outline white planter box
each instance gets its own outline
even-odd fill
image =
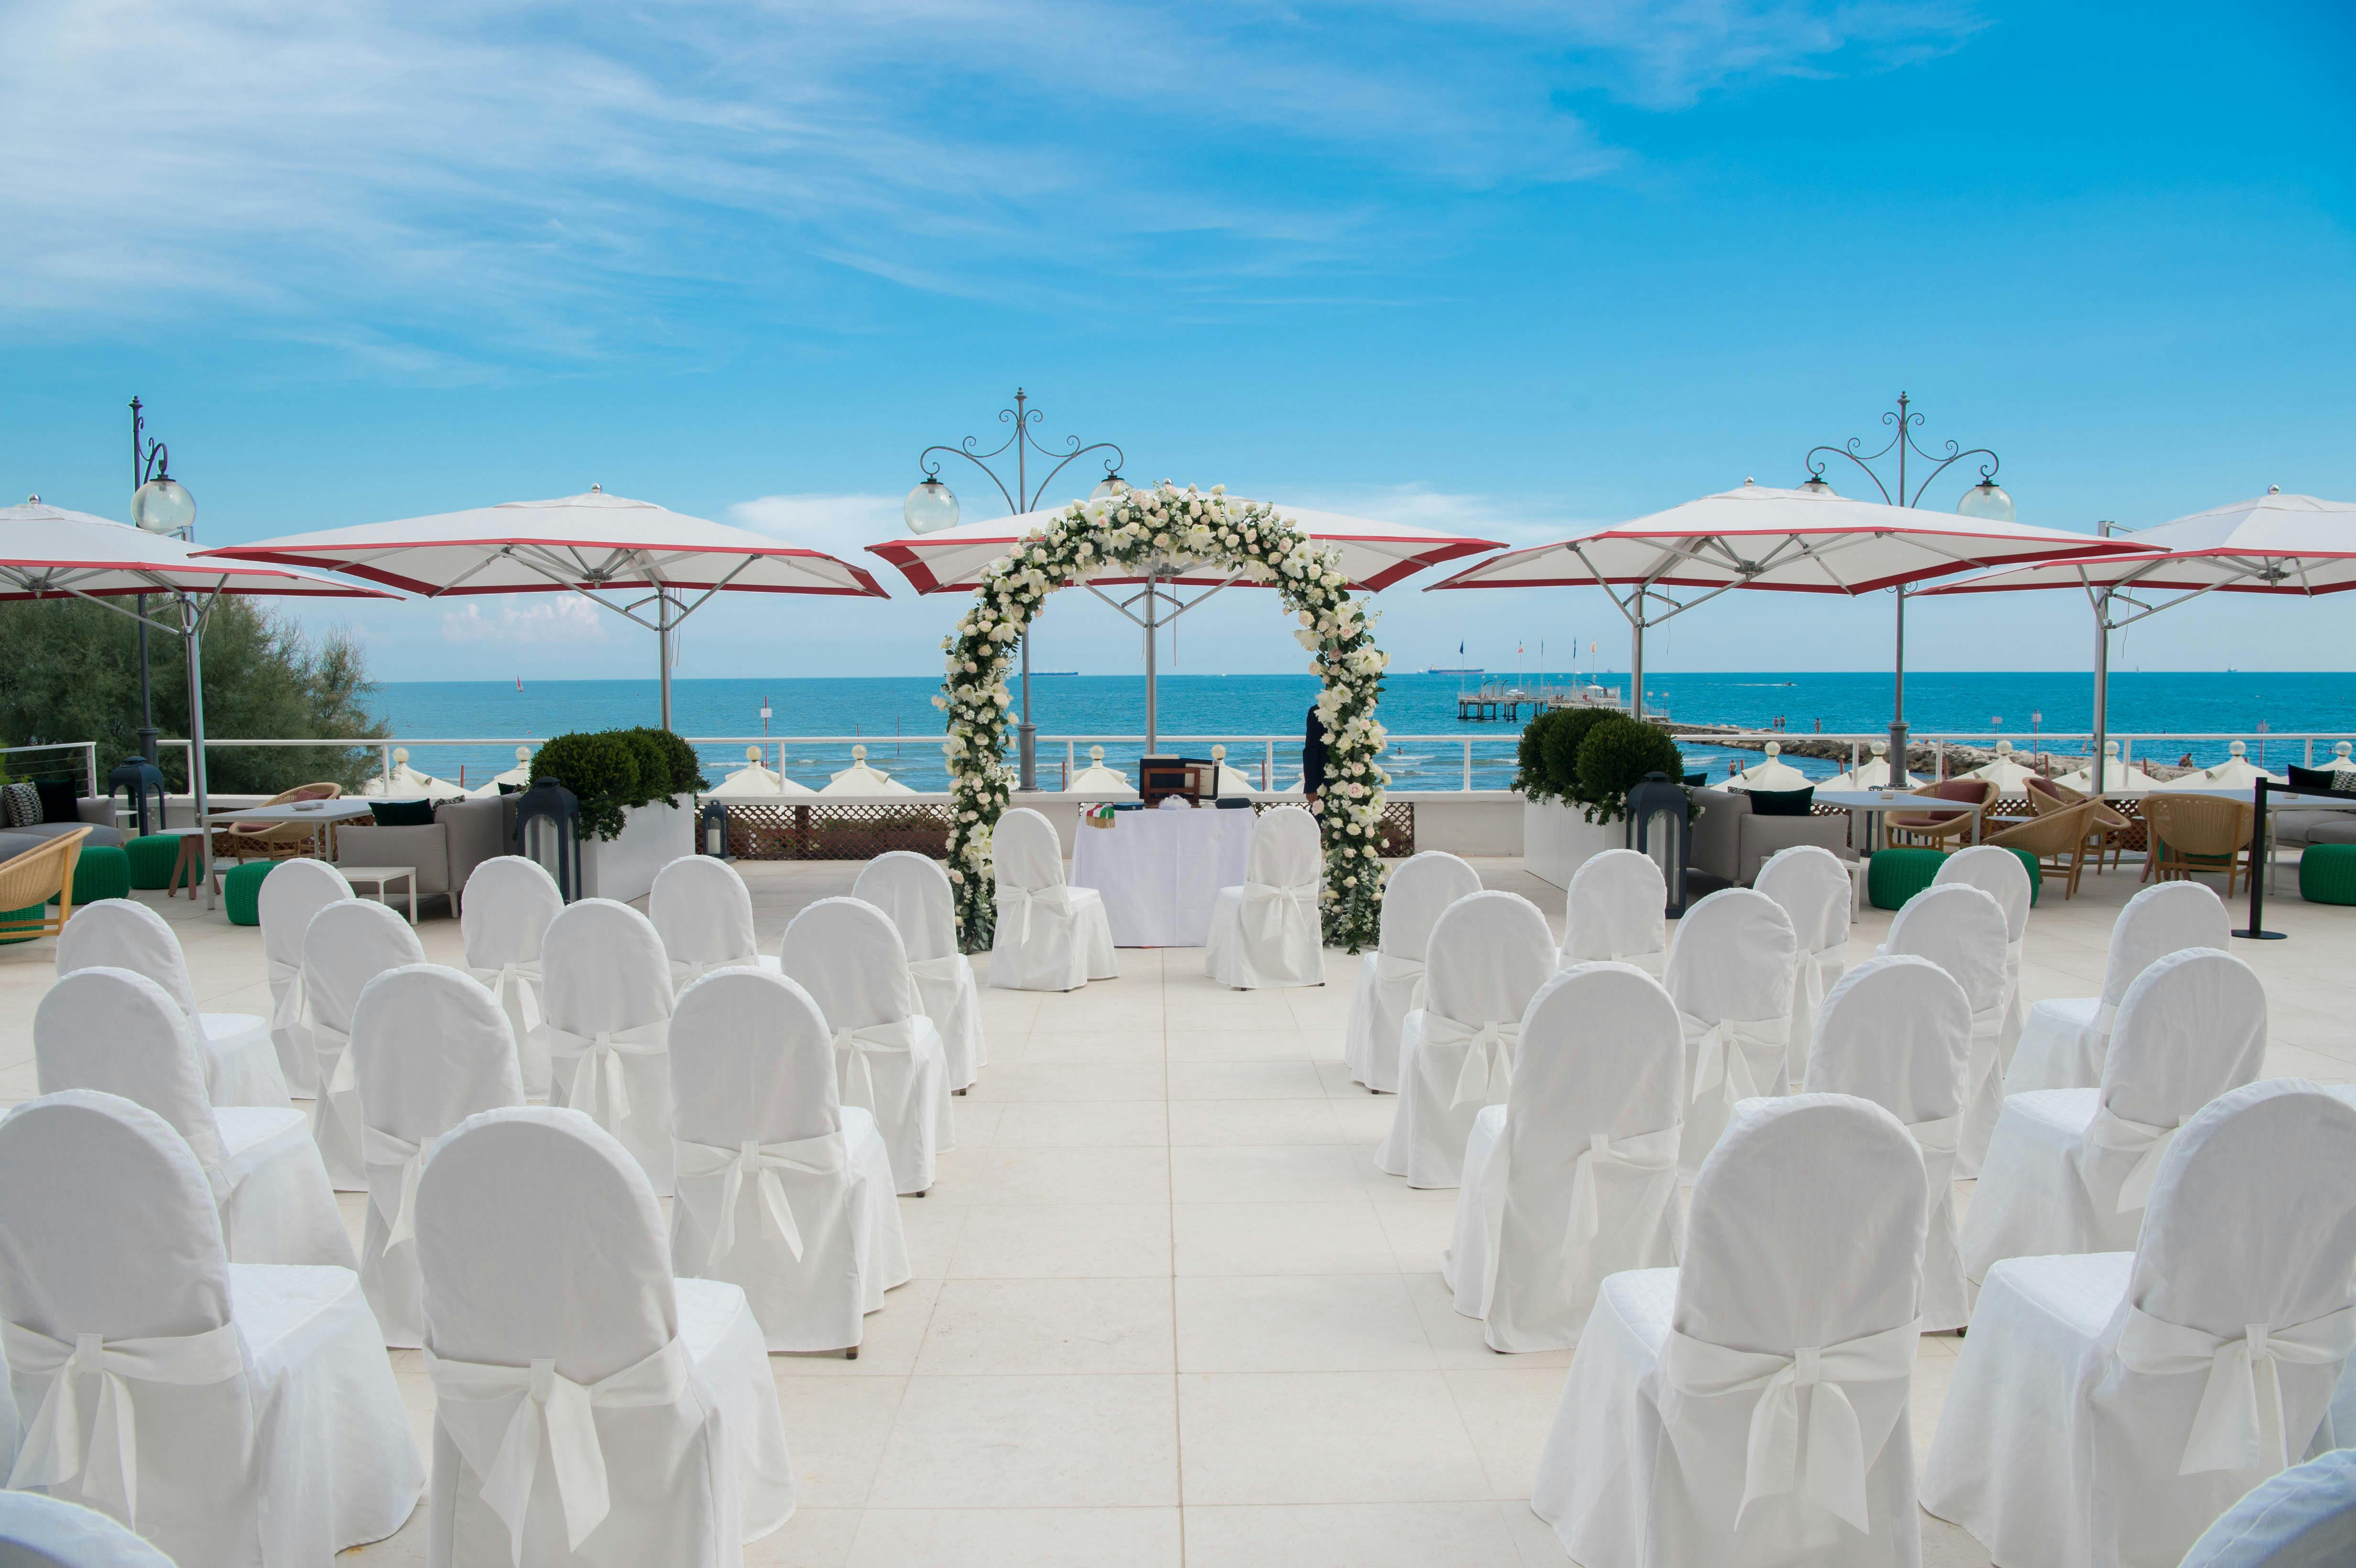
[[[1619,820],[1601,824],[1588,823],[1579,809],[1553,801],[1524,802],[1524,868],[1543,880],[1566,889],[1573,874],[1586,861],[1604,850],[1626,847],[1626,822]]]
[[[631,902],[648,894],[656,873],[672,861],[694,852],[695,813],[676,796],[672,801],[626,808],[623,832],[612,841],[586,836],[580,844],[581,895]]]

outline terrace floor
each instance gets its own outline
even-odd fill
[[[957,1144],[928,1198],[900,1200],[917,1275],[870,1318],[860,1360],[772,1357],[801,1489],[796,1519],[746,1551],[748,1563],[809,1565],[1143,1565],[1419,1568],[1564,1563],[1562,1551],[1526,1500],[1570,1353],[1504,1357],[1484,1348],[1477,1323],[1455,1314],[1439,1273],[1456,1193],[1411,1191],[1370,1161],[1396,1103],[1351,1084],[1339,1057],[1356,960],[1332,954],[1323,990],[1243,994],[1213,986],[1195,950],[1122,951],[1120,979],[1053,996],[984,990],[990,1061],[969,1098],[957,1102]],[[2287,891],[2267,912],[2290,941],[2234,944],[2267,982],[2271,1029],[2266,1074],[2356,1082],[2356,1034],[2345,1005],[2354,912],[2304,904]],[[2111,920],[2139,884],[2132,866],[2088,880],[2078,900],[2047,899],[2030,919],[2025,983],[2029,998],[2097,992]],[[210,1010],[268,1010],[259,932],[146,893],[177,924],[199,997]],[[0,948],[0,1103],[36,1093],[30,1019],[53,974],[51,943]],[[764,948],[809,901],[850,891],[855,863],[743,862]],[[1928,1448],[1959,1342],[1931,1335],[1916,1366],[1912,1411],[1918,1456]],[[1561,894],[1507,860],[1475,862],[1488,885],[1529,895],[1560,928]],[[1959,1530],[1922,1517],[1926,1563],[1986,1564],[1987,1554]],[[433,1406],[418,1351],[392,1353],[423,1450]],[[347,1555],[391,1564],[424,1562],[423,1506],[399,1536]],[[458,960],[456,923],[429,918],[421,931],[429,958]],[[1869,955],[1890,916],[1869,909],[1855,927],[1851,961]],[[362,1200],[342,1198],[357,1241]]]

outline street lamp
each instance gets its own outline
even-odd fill
[[[1090,500],[1105,500],[1129,488],[1119,470],[1126,456],[1119,446],[1107,441],[1082,446],[1077,436],[1068,437],[1066,449],[1056,452],[1038,443],[1032,431],[1044,415],[1027,405],[1026,393],[1018,386],[1012,409],[1001,410],[999,420],[1012,426],[1012,432],[1001,446],[986,453],[976,450],[978,438],[969,437],[956,446],[933,444],[919,453],[919,465],[925,475],[904,500],[904,517],[913,531],[922,535],[945,529],[958,521],[959,507],[956,496],[940,478],[936,453],[965,458],[988,476],[1009,506],[1011,516],[1035,510],[1049,484],[1076,457],[1099,451],[1111,453],[1104,462],[1105,476],[1092,490]],[[1032,720],[1028,632],[1022,639],[1021,716],[1016,727],[1020,788],[1027,792],[1035,789],[1035,727]],[[1032,449],[1055,461],[1035,487],[1027,480],[1027,454]],[[1011,491],[990,461],[1012,451],[1017,461],[1016,483]]]
[[[168,475],[169,449],[160,441],[144,437],[143,403],[135,395],[129,404],[132,419],[132,451],[134,491],[131,508],[134,524],[143,530],[192,541],[196,505],[190,493]],[[145,593],[137,596],[142,723],[136,731],[141,756],[151,766],[157,764],[158,731],[153,723]]]
[[[1987,448],[1962,449],[1951,439],[1938,453],[1915,444],[1911,432],[1923,423],[1923,415],[1910,411],[1910,395],[1900,392],[1895,413],[1884,412],[1881,421],[1895,431],[1890,442],[1873,453],[1861,453],[1861,438],[1853,437],[1840,446],[1819,445],[1811,449],[1804,459],[1809,476],[1799,487],[1809,495],[1833,496],[1819,453],[1846,457],[1871,481],[1887,505],[1916,508],[1930,484],[1953,464],[1971,456],[1987,459],[1979,468],[1979,483],[1968,488],[1954,510],[1960,515],[1978,520],[2008,523],[2014,520],[2014,504],[2009,495],[1994,482],[2001,459]],[[1904,607],[1909,589],[1902,583],[1897,586],[1896,647],[1892,719],[1890,728],[1890,787],[1901,787],[1910,775],[1906,762],[1908,726],[1904,718]],[[1910,488],[1907,465],[1910,453],[1935,465]],[[1888,485],[1871,464],[1894,453],[1896,458],[1895,485]]]

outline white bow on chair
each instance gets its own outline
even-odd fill
[[[2106,1107],[2101,1107],[2083,1133],[2084,1147],[2104,1148],[2138,1157],[2118,1191],[2115,1212],[2125,1213],[2146,1207],[2161,1162],[2181,1128],[2181,1124],[2165,1126],[2137,1122],[2115,1115]]]
[[[364,1167],[396,1170],[390,1209],[382,1198],[371,1198],[388,1222],[384,1245],[385,1252],[414,1239],[413,1211],[416,1190],[423,1166],[434,1140],[429,1138],[423,1145],[412,1143],[384,1130],[363,1123],[361,1129]]]
[[[520,1022],[525,1036],[540,1029],[542,1021],[539,996],[542,977],[541,965],[536,959],[506,963],[495,967],[470,967],[467,972],[490,990],[503,1010]]]
[[[1760,1094],[1744,1047],[1747,1042],[1772,1049],[1780,1056],[1789,1034],[1788,1019],[1750,1020],[1720,1019],[1711,1023],[1680,1010],[1680,1021],[1687,1039],[1697,1040],[1692,1100],[1697,1103],[1713,1088],[1719,1089],[1729,1104]]]
[[[1429,1049],[1461,1045],[1465,1051],[1450,1102],[1451,1108],[1473,1101],[1485,1104],[1502,1097],[1509,1078],[1515,1048],[1518,1039],[1519,1019],[1492,1020],[1474,1027],[1426,1008],[1423,1013],[1422,1041]]]
[[[916,1032],[915,1016],[833,1031],[833,1041],[839,1074],[839,1091],[842,1103],[872,1110],[875,1109],[875,1093],[869,1057],[875,1054],[905,1055],[913,1052]]]
[[[846,1161],[845,1142],[840,1129],[813,1137],[766,1144],[746,1139],[734,1148],[675,1139],[675,1166],[680,1200],[701,1212],[716,1185],[719,1190],[719,1211],[706,1221],[712,1237],[706,1266],[729,1255],[736,1241],[735,1216],[745,1179],[752,1177],[766,1212],[796,1261],[802,1257],[804,1243],[779,1172],[787,1169],[822,1176],[842,1171]]]
[[[2240,1338],[2225,1339],[2154,1317],[2130,1306],[2115,1349],[2120,1362],[2133,1371],[2153,1375],[2180,1375],[2206,1370],[2209,1373],[2177,1474],[2190,1475],[2224,1470],[2258,1470],[2271,1476],[2291,1463],[2277,1362],[2320,1365],[2341,1363],[2356,1347],[2356,1307],[2345,1307],[2303,1323],[2282,1328],[2249,1324]]]
[[[10,1369],[23,1375],[52,1374],[50,1383],[26,1432],[7,1488],[55,1487],[81,1477],[81,1494],[111,1508],[127,1523],[136,1528],[138,1458],[133,1382],[191,1386],[211,1385],[239,1376],[244,1369],[243,1348],[233,1322],[191,1336],[104,1340],[98,1334],[79,1334],[70,1345],[17,1324],[0,1322],[0,1336]],[[85,1438],[73,1382],[86,1374],[101,1378],[94,1419]]]
[[[668,1019],[616,1030],[599,1030],[584,1036],[551,1026],[547,1032],[552,1057],[580,1061],[565,1103],[571,1108],[583,1111],[608,1130],[632,1114],[622,1059],[626,1056],[656,1056],[668,1052]]]
[[[303,965],[298,962],[292,964],[272,957],[266,959],[267,979],[277,997],[270,1022],[273,1029],[292,1029],[301,1026],[306,997]]]
[[[525,1367],[449,1360],[425,1350],[426,1367],[437,1398],[437,1416],[471,1470],[483,1478],[479,1495],[509,1531],[514,1563],[520,1564],[527,1516],[544,1440],[549,1452],[570,1550],[576,1551],[611,1511],[606,1465],[595,1426],[594,1408],[655,1408],[676,1403],[689,1382],[692,1365],[681,1341],[675,1338],[648,1357],[589,1386],[580,1385],[554,1372],[552,1359],[536,1359]]]
[[[1805,1453],[1804,1496],[1861,1531],[1869,1531],[1867,1470],[1888,1437],[1886,1426],[1869,1449],[1857,1411],[1844,1386],[1910,1377],[1920,1339],[1920,1320],[1826,1347],[1796,1349],[1790,1356],[1734,1350],[1669,1331],[1661,1363],[1668,1384],[1690,1397],[1717,1397],[1759,1389],[1747,1436],[1744,1489],[1735,1520],[1758,1498],[1794,1492],[1801,1484],[1801,1454]],[[1804,1419],[1797,1392],[1803,1385],[1813,1389]]]
[[[1567,1251],[1575,1249],[1599,1235],[1601,1227],[1597,1168],[1604,1167],[1657,1176],[1676,1171],[1682,1129],[1681,1124],[1667,1128],[1614,1138],[1604,1133],[1590,1133],[1588,1147],[1575,1157],[1565,1242]]]

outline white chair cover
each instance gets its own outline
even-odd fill
[[[2101,1083],[2104,1058],[2116,1012],[2130,984],[2149,964],[2167,954],[2191,947],[2229,948],[2232,919],[2216,892],[2200,882],[2181,880],[2157,884],[2138,891],[2122,910],[2112,929],[2102,993],[2098,997],[2047,998],[2031,1007],[2005,1081],[2008,1093],[2043,1089],[2090,1088]]]
[[[742,1563],[742,1543],[777,1529],[794,1511],[795,1484],[776,1392],[757,1325],[738,1286],[670,1275],[656,1194],[629,1151],[582,1113],[545,1106],[481,1112],[442,1138],[417,1187],[416,1239],[429,1329],[425,1363],[436,1394],[427,1560],[435,1568],[462,1564],[627,1568],[661,1563],[709,1568]]]
[[[995,921],[989,984],[1001,988],[1062,991],[1077,988],[1090,979],[1115,978],[1119,972],[1101,898],[1098,891],[1067,885],[1060,841],[1052,822],[1033,809],[1022,806],[1003,813],[992,835]]]
[[[1579,1344],[1538,1467],[1532,1504],[1575,1561],[1588,1564],[1805,1564],[1812,1568],[1879,1568],[1919,1562],[1919,1532],[1908,1404],[1919,1330],[1914,1320],[1926,1200],[1923,1166],[1911,1139],[1887,1111],[1849,1096],[1808,1094],[1756,1103],[1726,1129],[1694,1185],[1682,1267],[1622,1273],[1607,1279]]]
[[[1553,934],[1537,906],[1515,893],[1486,890],[1457,900],[1436,921],[1428,949],[1425,1005],[1408,1013],[1401,1029],[1398,1103],[1390,1130],[1375,1156],[1377,1168],[1419,1189],[1459,1186],[1467,1141],[1480,1110],[1506,1101],[1521,1021],[1539,987],[1556,971]]]
[[[1507,1104],[1482,1111],[1468,1139],[1452,1244],[1443,1267],[1458,1313],[1484,1319],[1486,1342],[1499,1352],[1554,1349],[1574,1346],[1605,1277],[1624,1269],[1665,1267],[1677,1263],[1679,1227],[1676,1149],[1684,1112],[1682,1036],[1675,1006],[1657,979],[1629,965],[1590,962],[1556,975],[1534,995],[1522,1024]]]
[[[1301,806],[1285,805],[1260,814],[1254,825],[1242,886],[1219,889],[1214,901],[1205,949],[1205,971],[1215,982],[1239,989],[1321,986],[1324,983],[1321,903],[1323,851],[1317,818]]]
[[[1788,1083],[1794,1087],[1805,1080],[1808,1051],[1815,1038],[1819,1009],[1846,970],[1855,897],[1853,878],[1846,862],[1822,846],[1804,845],[1783,848],[1767,860],[1753,881],[1753,890],[1777,902],[1793,924],[1798,950],[1787,1055]]]
[[[2005,913],[2008,926],[2007,993],[2003,1021],[1998,1039],[1998,1058],[2002,1070],[2008,1071],[2025,1025],[2026,1005],[2020,980],[2026,933],[2036,889],[2019,853],[1999,846],[1982,845],[1966,848],[1946,857],[1933,878],[1933,885],[1961,882],[1979,888],[1996,899]]]
[[[489,989],[461,970],[423,963],[385,971],[367,983],[357,1004],[350,1050],[362,1111],[363,1159],[369,1192],[360,1263],[361,1284],[389,1346],[413,1349],[425,1344],[422,1282],[416,1260],[414,1207],[417,1183],[437,1139],[477,1112],[524,1104],[514,1041],[506,1016]]]
[[[316,1062],[310,1039],[302,979],[302,946],[310,919],[326,905],[354,896],[348,881],[332,863],[309,858],[294,858],[277,864],[263,880],[257,900],[268,979],[273,1004],[269,1028],[283,1075],[292,1095],[315,1098],[317,1091]]]
[[[0,1491],[0,1561],[14,1568],[174,1568],[160,1551],[107,1515],[79,1504],[29,1491]]]
[[[2182,1568],[2337,1568],[2356,1559],[2356,1450],[2339,1448],[2275,1476],[2233,1504],[2201,1536],[2183,1562]]]
[[[637,1158],[658,1194],[673,1192],[670,1082],[667,1040],[674,994],[663,945],[649,919],[626,904],[605,899],[586,899],[567,906],[549,923],[542,948],[544,1028],[552,1060],[552,1103],[581,1111],[614,1136]]]
[[[1973,1010],[1970,1054],[1966,1066],[1962,1125],[1958,1133],[1954,1175],[1963,1179],[1978,1176],[2004,1098],[2000,1046],[2007,999],[2008,925],[2002,907],[1993,897],[1974,885],[1951,883],[1929,887],[1908,901],[1893,920],[1881,953],[1925,957],[1944,970],[1962,987]]]
[[[416,930],[383,902],[358,899],[327,905],[314,917],[305,937],[304,982],[320,1088],[312,1112],[312,1131],[337,1191],[366,1191],[362,1113],[348,1051],[359,997],[369,982],[388,970],[425,962]]]
[[[867,860],[855,880],[851,894],[883,910],[901,934],[923,1008],[942,1038],[948,1084],[953,1091],[971,1087],[987,1058],[978,989],[971,965],[958,948],[952,886],[940,862],[913,851],[894,850]]]
[[[1659,866],[1647,854],[1630,848],[1603,850],[1586,860],[1573,874],[1566,893],[1566,929],[1558,962],[1565,968],[1582,963],[1613,961],[1630,964],[1657,977],[1665,974],[1667,885]]]
[[[391,1535],[412,1510],[424,1478],[394,1377],[355,1276],[348,1269],[234,1264],[226,1260],[207,1176],[182,1138],[156,1114],[113,1095],[77,1089],[28,1102],[0,1121],[0,1333],[24,1434],[9,1488],[33,1488],[109,1512],[181,1564],[325,1564],[341,1549]]]
[[[776,966],[773,958],[766,965],[757,948],[750,895],[740,873],[724,859],[692,853],[671,861],[656,874],[648,901],[648,912],[668,955],[675,992],[714,969],[732,966]]]
[[[1478,874],[1462,859],[1442,851],[1419,851],[1391,871],[1385,888],[1377,950],[1363,956],[1345,1034],[1344,1057],[1353,1080],[1377,1093],[1397,1093],[1400,1031],[1406,1014],[1425,1003],[1425,956],[1431,929],[1442,912],[1458,899],[1482,891]]]
[[[1679,923],[1667,967],[1666,987],[1678,1008],[1685,1043],[1685,1075],[1689,1102],[1678,1154],[1680,1173],[1690,1179],[1707,1158],[1738,1101],[1753,1095],[1774,1096],[1786,1093],[1790,1022],[1799,950],[1790,920],[1774,901],[1752,890],[1731,888],[1708,894],[1690,906]]]
[[[216,1105],[287,1106],[291,1102],[266,1019],[256,1015],[205,1012],[199,1009],[178,940],[167,921],[151,908],[128,899],[107,899],[78,906],[56,940],[56,971],[60,976],[86,967],[106,966],[134,970],[160,985],[195,1025],[204,1061],[207,1094]]]
[[[291,1107],[215,1107],[205,1098],[201,1066],[187,1021],[160,986],[129,970],[100,967],[78,971],[54,983],[35,1011],[37,1077],[41,1093],[83,1089],[118,1095],[157,1114],[186,1141],[207,1175],[230,1257],[239,1263],[354,1266],[356,1259],[303,1111]]]
[[[744,1288],[770,1351],[840,1350],[861,1343],[863,1314],[882,1307],[886,1291],[912,1275],[887,1149],[868,1111],[840,1105],[831,1033],[817,1004],[798,984],[769,971],[740,970],[706,976],[680,995],[670,1037],[678,1196],[671,1210],[670,1254],[674,1275],[728,1281]]]
[[[1970,1300],[1958,1247],[1954,1169],[1971,1043],[1972,1008],[1959,983],[1931,961],[1910,955],[1871,958],[1844,976],[1825,1001],[1804,1083],[1805,1093],[1847,1094],[1879,1104],[1903,1124],[1924,1159],[1929,1201],[1922,1262],[1922,1325],[1926,1333],[1961,1328],[1970,1320]]]
[[[2261,981],[2243,960],[2213,949],[2190,949],[2166,955],[2136,976],[2117,1013],[2100,1089],[2032,1091],[2008,1096],[1963,1229],[1965,1271],[1978,1282],[2002,1259],[2021,1256],[2129,1251],[2136,1245],[2159,1164],[2184,1125],[2215,1096],[2253,1081],[2262,1066],[2266,1037],[2266,1000]]]
[[[830,898],[808,905],[787,926],[781,950],[781,969],[816,1001],[831,1034],[841,1104],[870,1111],[888,1149],[896,1192],[921,1194],[933,1184],[937,1152],[954,1147],[944,1051],[938,1032],[923,1012],[899,934],[884,911],[855,898]]]
[[[565,905],[561,891],[549,870],[529,858],[510,855],[484,859],[467,878],[460,918],[468,972],[494,991],[515,1035],[525,1093],[529,1098],[544,1099],[552,1090],[552,1070],[543,1023],[541,954],[547,925]]]
[[[2265,1477],[2332,1439],[2324,1423],[2327,1401],[2356,1336],[2348,1283],[2356,1260],[2356,1110],[2299,1080],[2271,1080],[2228,1091],[2198,1113],[2161,1160],[2141,1237],[2134,1252],[2009,1259],[1987,1276],[1930,1453],[1922,1492],[1925,1508],[1971,1531],[1999,1563],[2027,1568],[2086,1568],[2177,1563],[2216,1516]],[[2125,1008],[2115,1045],[2127,1046]]]

